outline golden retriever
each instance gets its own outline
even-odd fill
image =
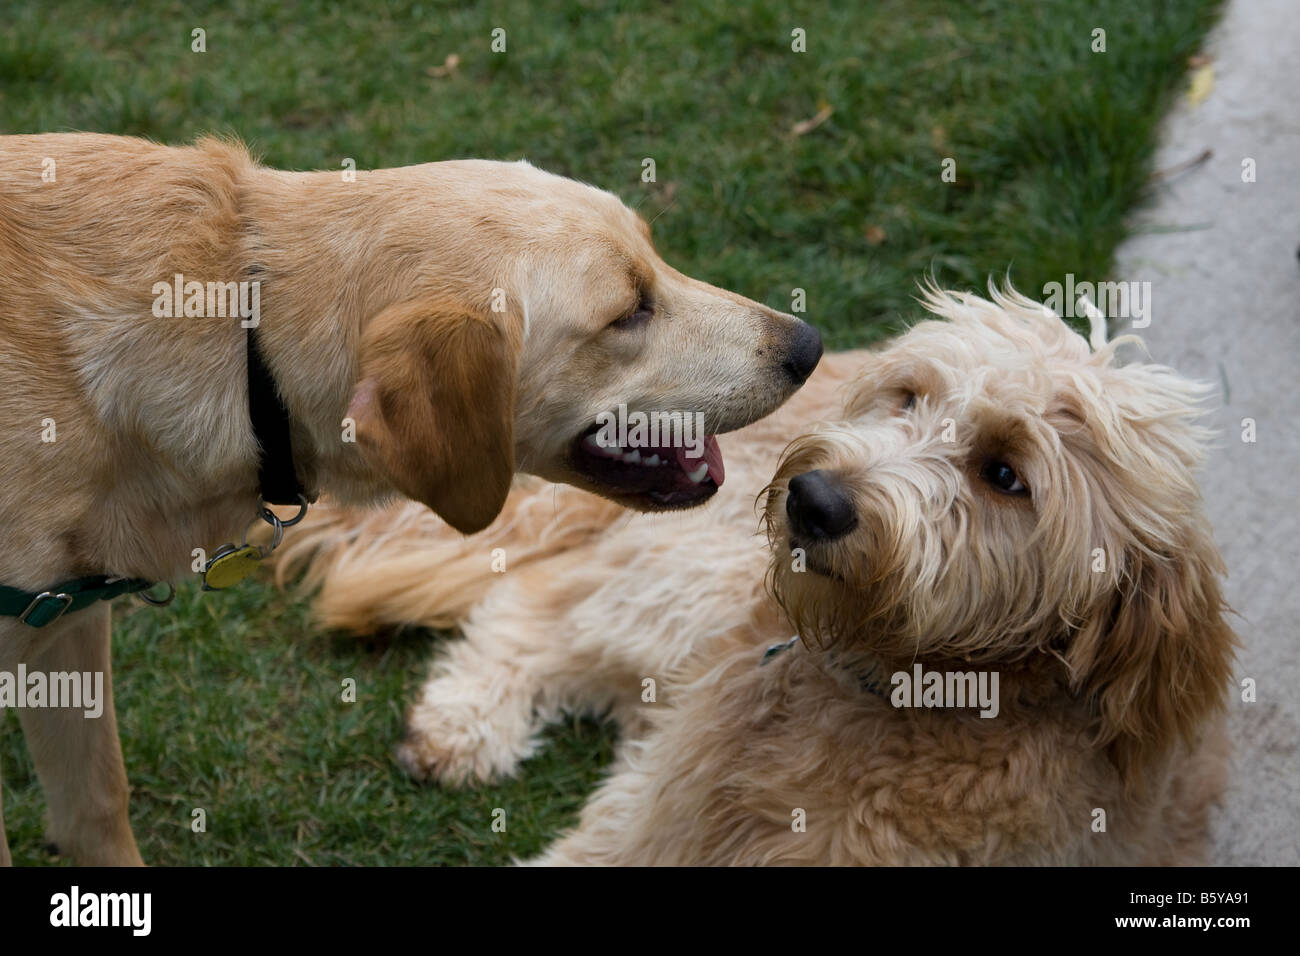
[[[459,625],[465,636],[442,647],[415,706],[398,757],[411,772],[454,786],[510,774],[538,747],[541,727],[567,709],[612,714],[624,731],[616,762],[572,829],[539,862],[599,864],[1174,864],[1200,860],[1208,808],[1223,782],[1223,718],[1235,639],[1223,616],[1221,566],[1194,477],[1206,437],[1194,422],[1204,390],[1159,365],[1114,363],[1115,342],[1093,349],[1047,309],[1009,291],[989,299],[931,290],[925,301],[941,321],[924,321],[882,350],[829,355],[806,388],[779,412],[739,433],[728,449],[732,483],[689,528],[671,529],[574,490],[517,489],[497,525],[477,539],[458,540],[434,519],[398,507],[386,513],[328,512],[298,540],[282,571],[309,557],[325,623],[360,630],[395,624]],[[509,556],[505,573],[492,574],[492,548]],[[766,542],[756,533],[755,496],[763,506]]]
[[[0,672],[109,674],[109,611],[104,600],[59,616],[76,595],[57,586],[87,576],[165,583],[193,570],[196,558],[240,538],[261,509],[260,442],[249,421],[251,335],[287,418],[293,467],[308,497],[322,490],[343,501],[372,502],[400,493],[432,509],[461,533],[481,530],[499,513],[516,470],[575,485],[641,509],[687,507],[709,499],[724,475],[713,434],[742,427],[778,407],[810,374],[821,355],[820,337],[807,323],[676,272],[655,253],[647,223],[609,193],[517,163],[458,161],[372,171],[288,172],[262,167],[238,144],[208,139],[182,149],[102,134],[54,134],[0,137],[0,533],[0,587],[32,596],[37,615],[0,617]],[[21,722],[50,805],[49,838],[83,865],[140,863],[127,815],[127,787],[108,685],[98,719],[66,707],[24,707]],[[698,413],[705,424],[704,468],[667,455],[651,464],[613,457],[588,441],[599,415],[619,407],[645,413]],[[0,819],[0,863],[10,860]]]

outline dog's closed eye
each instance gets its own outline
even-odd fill
[[[648,296],[643,293],[640,297],[633,311],[611,322],[608,327],[615,330],[626,331],[642,327],[649,321],[653,314],[653,304]]]

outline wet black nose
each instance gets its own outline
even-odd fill
[[[784,364],[784,368],[791,378],[797,384],[802,384],[810,376],[817,366],[823,353],[822,337],[816,328],[806,323],[802,323],[797,331]]]
[[[857,515],[849,494],[834,476],[824,470],[815,470],[797,476],[789,481],[786,509],[792,528],[797,534],[819,541],[830,541],[847,534],[857,523]]]

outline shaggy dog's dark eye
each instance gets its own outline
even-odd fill
[[[1028,494],[1028,489],[1020,480],[1013,469],[1003,461],[992,460],[985,463],[981,471],[981,477],[999,492],[1010,495],[1023,495]]]
[[[901,411],[905,412],[910,410],[915,407],[917,398],[914,392],[907,392],[900,408]]]
[[[639,328],[649,321],[653,313],[653,306],[648,297],[642,295],[634,311],[625,316],[610,323],[609,328],[624,330]]]

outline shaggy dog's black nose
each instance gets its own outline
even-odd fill
[[[816,328],[803,322],[795,336],[783,367],[796,384],[801,384],[810,376],[817,366],[823,354],[822,338]]]
[[[857,514],[850,495],[834,476],[824,470],[816,470],[793,477],[789,482],[786,506],[786,511],[792,527],[797,534],[819,541],[829,541],[844,536],[857,525]]]

